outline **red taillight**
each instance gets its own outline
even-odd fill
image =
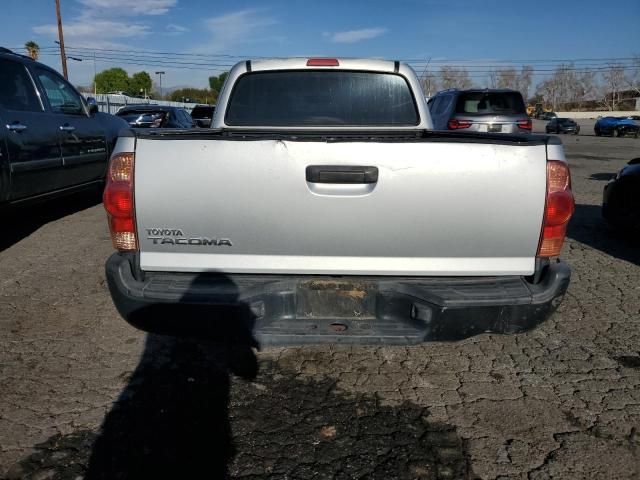
[[[448,121],[448,128],[453,130],[457,129],[461,129],[470,128],[472,124],[472,122],[471,121],[463,120],[452,119]]]
[[[566,162],[551,160],[547,162],[547,193],[541,238],[537,255],[541,257],[559,256],[566,234],[567,226],[574,210],[574,200],[571,188],[570,172]]]
[[[131,188],[123,182],[113,182],[109,187],[105,189],[103,196],[103,201],[108,213],[112,216],[118,218],[129,217],[133,215],[133,201]]]
[[[564,190],[551,193],[548,195],[545,216],[545,226],[558,226],[567,223],[573,213],[574,205],[574,200],[571,191]]]
[[[134,153],[117,153],[110,159],[107,175],[107,180],[103,196],[103,203],[108,216],[108,221],[114,247],[120,251],[134,251],[138,249],[135,220],[133,184],[134,166]]]
[[[317,66],[328,67],[339,66],[339,62],[338,59],[332,58],[310,58],[307,62],[306,66]]]
[[[519,120],[518,119],[517,124],[520,129],[528,130],[532,130],[532,120],[530,119],[522,119],[524,120]]]

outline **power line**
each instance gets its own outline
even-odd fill
[[[225,68],[215,67],[211,67],[207,68],[203,66],[194,66],[176,65],[164,63],[152,62],[130,61],[132,60],[118,59],[116,60],[106,59],[96,56],[96,60],[108,61],[114,63],[144,67],[146,66],[151,67],[160,67],[182,69],[204,71],[221,71]],[[88,56],[78,55],[79,58],[86,59],[93,59],[93,56]],[[43,53],[47,56],[58,55],[53,53]]]
[[[187,62],[166,61],[154,59],[141,59],[137,58],[96,55],[95,60],[104,62],[144,67],[159,67],[214,72],[227,70],[235,64],[230,64]],[[535,69],[530,70],[532,75],[541,76],[551,76],[558,72],[589,73],[596,73],[606,71],[611,67],[592,67],[590,68]],[[498,73],[494,70],[457,70],[459,71],[449,72],[447,76],[454,77],[485,78],[491,74]],[[77,57],[87,61],[95,59],[92,55],[76,53]],[[420,78],[425,78],[429,75],[437,76],[441,73],[437,70],[420,75]],[[513,73],[502,73],[501,77],[513,77],[520,76],[519,72]],[[635,67],[629,66],[622,66],[621,69],[625,71],[635,69]],[[41,55],[50,56],[57,56],[57,53],[50,53],[46,52]]]
[[[426,62],[424,58],[420,59],[392,59],[415,65],[424,65],[428,63],[432,65],[444,65],[473,63],[476,65],[466,65],[466,68],[472,68],[480,66],[485,67],[493,67],[500,68],[510,66],[517,66],[535,63],[545,63],[549,66],[565,63],[578,63],[587,62],[610,63],[619,63],[637,60],[637,57],[602,57],[598,58],[554,59],[506,59],[502,60],[496,59],[486,60],[492,63],[480,64],[478,60],[468,59],[443,59],[433,60]],[[269,59],[292,58],[292,57],[263,56],[249,55],[213,54],[157,51],[152,50],[136,49],[116,49],[92,47],[83,47],[65,46],[70,50],[82,50],[90,52],[100,52],[123,53],[128,55],[147,56],[163,56],[192,57],[218,59],[222,58],[255,59]],[[56,47],[41,47],[41,50],[52,49],[56,49]],[[299,58],[308,58],[308,56],[300,56]],[[24,47],[16,47],[16,49],[20,49]]]
[[[110,60],[119,61],[117,60],[140,61],[142,62],[147,61],[157,64],[168,64],[180,66],[181,65],[196,66],[219,67],[232,67],[235,63],[200,62],[196,61],[163,60],[162,58],[139,56],[134,54],[130,55],[120,55],[96,54],[96,59]],[[93,58],[93,56],[88,53],[80,53],[72,52],[80,57],[84,56]]]
[[[167,61],[167,57],[157,58],[133,51],[133,53],[119,54],[100,54],[100,58],[108,59],[112,60],[121,58],[131,60],[137,59],[142,60],[175,64],[182,65],[215,66],[230,67],[236,63],[218,63],[202,61],[188,61],[188,59],[172,60]],[[610,68],[599,63],[578,64],[578,67],[561,64],[562,65],[548,64],[539,64],[538,67],[561,67],[571,69],[578,68],[594,68],[598,67],[605,68]],[[458,65],[447,65],[445,66],[468,69],[513,68],[513,66],[505,65],[497,65],[477,64],[468,66]],[[428,66],[429,64],[409,62],[409,64],[418,69],[421,69],[422,65]],[[539,68],[535,68],[534,71],[552,71]],[[438,64],[431,64],[437,67]]]
[[[151,57],[147,57],[134,54],[126,55],[118,55],[96,54],[95,59],[101,60],[143,65],[163,65],[172,66],[176,68],[187,67],[219,67],[228,68],[232,67],[235,63],[226,63],[191,61],[165,60]],[[540,74],[548,72],[554,73],[558,71],[575,72],[593,72],[609,70],[612,66],[605,66],[594,64],[573,66],[561,65],[554,68],[531,68],[529,71],[533,74]],[[517,70],[513,73],[504,73],[505,68],[497,65],[475,65],[471,71],[468,67],[450,65],[450,68],[458,70],[465,70],[460,73],[481,74],[490,74],[496,72],[492,68],[502,69],[505,76],[521,74]],[[92,59],[94,56],[87,53],[74,53],[74,54],[83,59]],[[625,70],[637,68],[636,66],[628,64],[621,64],[616,66]],[[414,68],[418,69],[420,65],[416,64],[409,64]],[[53,54],[45,51],[43,55],[48,55]],[[458,73],[454,71],[452,75]]]

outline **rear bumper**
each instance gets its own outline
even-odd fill
[[[433,340],[450,340],[464,338],[485,332],[516,333],[531,329],[547,318],[561,302],[570,281],[570,270],[564,262],[554,263],[547,267],[539,283],[532,285],[520,277],[337,277],[321,276],[173,273],[148,272],[142,280],[134,276],[136,258],[114,253],[106,263],[106,274],[112,298],[120,314],[135,327],[151,332],[182,336],[200,336],[224,341],[257,345],[288,345],[317,343],[410,344]]]

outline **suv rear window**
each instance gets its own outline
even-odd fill
[[[468,115],[484,115],[488,114],[495,115],[517,115],[526,113],[524,102],[522,96],[519,92],[465,92],[460,94],[456,106],[456,113]]]
[[[214,111],[215,107],[211,106],[197,106],[192,109],[191,113],[191,117],[195,119],[208,118],[212,118]]]
[[[241,76],[235,84],[226,113],[225,124],[233,126],[413,126],[420,122],[412,93],[406,80],[400,75],[374,72],[305,70],[297,71],[257,72]]]

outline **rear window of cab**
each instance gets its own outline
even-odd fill
[[[408,82],[403,76],[394,73],[349,71],[306,70],[302,71],[279,71],[247,73],[238,78],[231,94],[225,117],[225,123],[230,126],[272,126],[276,127],[297,126],[348,126],[352,127],[391,126],[414,126],[419,124],[419,117],[414,97]]]

